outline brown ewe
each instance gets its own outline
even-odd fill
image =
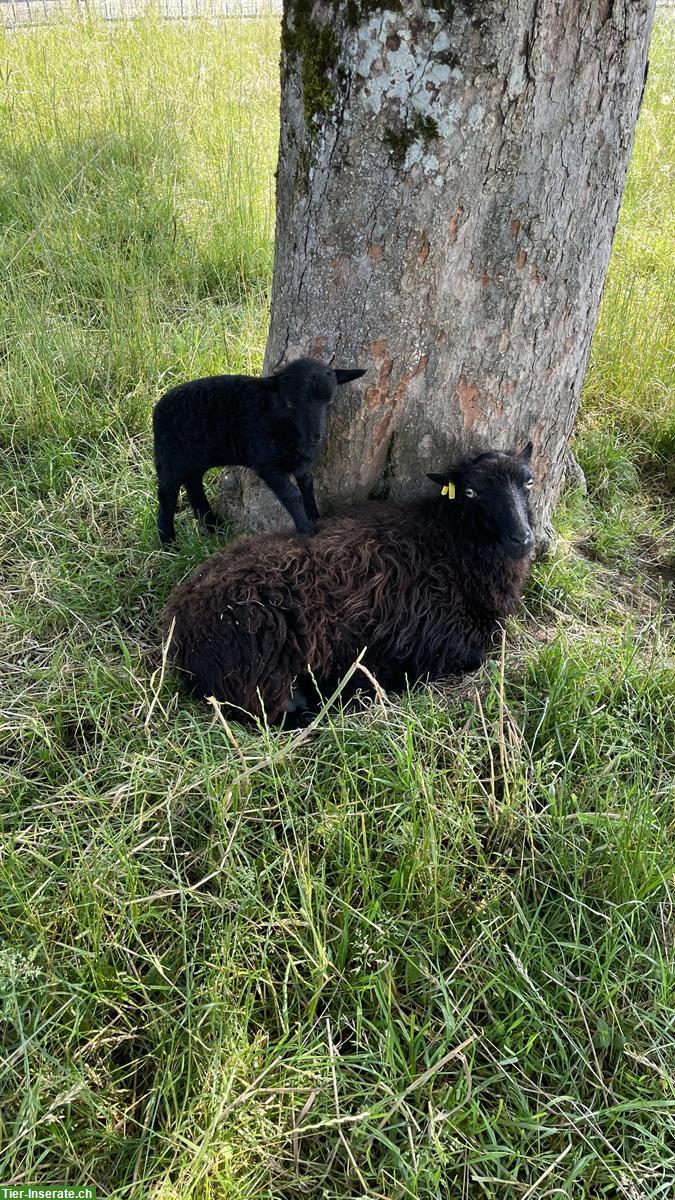
[[[516,610],[534,544],[527,502],[533,482],[530,445],[520,454],[491,451],[455,464],[445,474],[428,477],[445,486],[436,495],[402,503],[372,502],[321,521],[312,540],[289,532],[240,539],[214,554],[172,591],[162,616],[165,637],[172,631],[168,658],[184,672],[189,686],[199,697],[213,696],[244,713],[276,722],[285,713],[307,708],[307,697],[329,693],[365,646],[364,664],[386,688],[475,670],[483,660],[502,619]]]

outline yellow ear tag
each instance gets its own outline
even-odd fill
[[[455,486],[453,482],[449,480],[448,484],[443,487],[441,492],[442,496],[447,495],[449,500],[454,499],[456,494]]]

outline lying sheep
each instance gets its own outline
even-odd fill
[[[363,662],[385,688],[474,670],[481,664],[502,618],[516,610],[534,544],[527,503],[533,481],[530,444],[521,454],[492,451],[458,462],[444,474],[428,477],[444,487],[435,496],[401,504],[372,502],[324,521],[311,541],[286,532],[241,539],[213,555],[172,591],[163,613],[163,635],[170,636],[169,659],[185,673],[189,685],[199,697],[213,696],[243,712],[275,722],[285,713],[304,708],[316,682],[320,694],[328,695],[364,647],[368,647]]]
[[[213,529],[218,523],[203,489],[203,475],[212,466],[248,466],[262,478],[291,515],[300,534],[312,534],[318,514],[314,493],[312,473],[325,436],[328,404],[334,399],[337,387],[366,373],[362,370],[337,370],[317,360],[303,357],[270,376],[261,378],[238,375],[213,376],[191,381],[171,389],[160,398],[153,411],[154,451],[158,485],[158,534],[163,545],[175,538],[174,518],[180,487],[184,486],[196,517]],[[297,486],[289,478],[294,474]]]

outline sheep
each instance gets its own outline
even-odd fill
[[[312,469],[320,453],[325,434],[328,407],[340,386],[365,374],[364,370],[337,370],[313,358],[300,358],[269,376],[260,378],[241,375],[222,375],[193,380],[171,389],[160,398],[153,411],[154,452],[158,489],[158,534],[163,545],[175,539],[174,516],[180,488],[184,486],[195,515],[213,530],[220,523],[210,506],[203,487],[203,475],[211,466],[249,466],[262,478],[291,515],[300,534],[312,534],[319,515],[314,494]],[[288,477],[294,474],[297,486]]]
[[[474,671],[481,663],[503,618],[516,611],[534,545],[527,498],[533,485],[530,443],[521,453],[492,450],[455,463],[446,473],[427,476],[443,490],[405,503],[369,502],[322,521],[313,540],[284,532],[240,539],[210,557],[172,591],[163,611],[162,624],[169,660],[183,672],[189,686],[198,697],[214,697],[242,715],[277,722],[287,713],[311,711],[308,697],[329,695],[365,646],[364,664],[384,688],[397,690],[411,682]]]

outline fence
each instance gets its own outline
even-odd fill
[[[11,26],[36,23],[69,15],[75,18],[98,14],[107,20],[130,18],[140,15],[150,6],[148,0],[0,0],[0,24]],[[280,15],[283,5],[282,0],[150,0],[153,10],[170,19],[220,18],[229,16],[252,17],[268,14]],[[675,0],[657,0],[657,8],[675,8]]]
[[[170,19],[220,18],[229,16],[252,17],[269,14],[280,15],[282,10],[282,0],[155,0],[150,4],[145,0],[0,0],[0,24],[7,26],[31,24],[70,16],[75,19],[96,15],[108,20],[132,18],[141,14],[149,8]]]

